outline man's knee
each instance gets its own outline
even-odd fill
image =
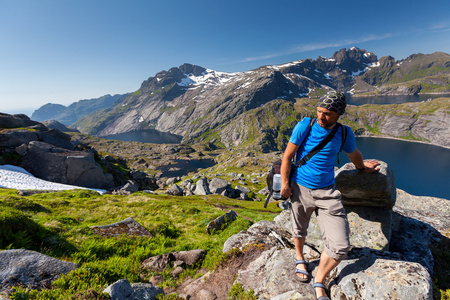
[[[328,248],[330,247],[325,246],[324,249],[325,253],[335,260],[339,261],[347,259],[348,255],[348,253],[351,249],[352,248],[351,245],[347,244],[349,245],[343,245],[340,247],[333,249]]]

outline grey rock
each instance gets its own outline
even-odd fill
[[[0,292],[8,294],[12,292],[11,287],[18,285],[32,289],[47,289],[51,287],[51,283],[57,279],[62,275],[66,274],[80,267],[76,264],[71,262],[63,261],[50,257],[34,251],[19,249],[12,250],[8,250],[0,251]]]
[[[151,284],[141,283],[132,283],[131,286],[133,290],[134,296],[136,300],[156,300],[159,294],[160,295],[164,295],[164,291],[162,288],[155,286]]]
[[[72,138],[68,135],[56,129],[49,129],[51,130],[38,132],[39,140],[53,145],[57,147],[58,147],[71,150],[74,149],[74,145],[70,142]]]
[[[185,270],[181,267],[179,266],[175,268],[172,272],[172,276],[175,278],[176,278]]]
[[[208,290],[204,289],[203,289],[199,291],[196,296],[198,299],[207,300],[216,300],[217,298],[216,294]]]
[[[237,275],[236,282],[241,284],[245,290],[253,289],[258,299],[271,299],[277,296],[287,293],[296,292],[304,297],[300,299],[314,299],[312,287],[307,284],[301,284],[294,278],[295,268],[294,262],[295,260],[295,250],[284,248],[278,249],[274,247],[269,250],[265,251],[256,259],[249,264],[245,270],[239,270]]]
[[[406,217],[417,220],[430,225],[437,230],[440,234],[444,235],[450,231],[450,209],[449,200],[440,198],[423,196],[417,196],[411,195],[400,189],[397,189],[397,198],[396,203],[393,209],[396,212]],[[433,239],[434,243],[436,240],[434,237]],[[432,237],[436,235],[428,235]]]
[[[128,236],[151,236],[151,233],[145,228],[133,219],[134,218],[129,217],[129,218],[119,222],[107,225],[93,226],[89,227],[93,230],[93,232],[101,236],[106,237],[115,237],[124,234]]]
[[[132,180],[127,180],[127,182],[123,185],[117,188],[113,189],[111,193],[115,195],[129,195],[138,191],[139,189],[139,184]]]
[[[36,141],[29,142],[29,148],[27,154],[23,157],[22,166],[36,177],[53,182],[54,182],[92,188],[103,188],[108,189],[114,186],[113,177],[109,174],[104,174],[102,169],[95,161],[92,154],[86,152],[76,151],[72,151],[65,149],[56,147],[47,143]]]
[[[115,282],[106,288],[103,292],[109,294],[111,298],[111,300],[136,300],[133,289],[127,279],[122,279]]]
[[[21,156],[25,156],[28,151],[27,145],[25,144],[23,144],[15,148],[15,152]]]
[[[349,205],[369,207],[376,207],[391,208],[395,205],[396,195],[394,173],[385,162],[380,161],[380,171],[378,172],[368,174],[358,171],[352,163],[347,163],[338,170],[335,175],[336,186],[342,194],[342,198],[344,205]]]
[[[221,230],[224,225],[228,222],[233,221],[237,218],[237,214],[232,210],[230,210],[223,216],[221,216],[212,221],[208,223],[205,231],[207,234],[211,234],[214,230],[215,231]]]
[[[210,190],[209,189],[209,180],[205,177],[203,177],[203,178],[197,181],[196,186],[194,193],[194,194],[199,195],[207,195],[211,194]]]
[[[289,232],[282,227],[278,225],[272,221],[261,221],[252,225],[249,229],[240,232],[230,237],[224,244],[223,248],[223,252],[227,252],[233,248],[237,248],[241,250],[247,246],[254,243],[267,245],[269,247],[275,247],[273,246],[282,247],[293,248],[293,244],[291,240],[291,236]]]
[[[220,178],[214,177],[211,181],[209,185],[209,189],[212,194],[221,194],[225,191],[230,187],[230,183],[229,182],[225,180]]]
[[[173,252],[175,259],[179,261],[183,261],[186,265],[191,266],[203,259],[206,254],[206,251],[202,249],[193,249],[195,250],[181,251],[177,252]]]
[[[172,252],[167,254],[164,254],[152,257],[149,258],[143,261],[141,265],[141,272],[144,271],[148,271],[152,272],[155,271],[160,272],[162,271],[176,259]]]
[[[173,184],[166,192],[166,194],[174,196],[183,196],[184,192],[183,189],[176,184]]]
[[[23,114],[17,114],[13,115],[2,113],[0,113],[0,128],[16,128],[27,127],[43,125],[37,122],[30,119],[27,115]]]
[[[23,144],[27,144],[32,141],[36,141],[40,140],[36,132],[23,129],[16,129],[14,130],[7,130],[3,131],[0,135],[0,146],[3,147],[14,147],[14,148],[18,147]]]
[[[179,181],[177,177],[170,177],[172,178],[168,178],[166,181],[166,185],[171,185],[178,181]]]
[[[423,299],[429,300],[433,299],[432,284],[430,275],[424,267],[419,264],[401,261],[394,259],[379,258],[372,256],[348,260],[341,262],[333,273],[340,274],[336,280],[337,285],[331,287],[330,291],[332,299]]]
[[[237,185],[235,188],[239,193],[245,193],[245,194],[250,192],[251,191],[247,188]]]

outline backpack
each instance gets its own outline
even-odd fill
[[[342,128],[342,137],[341,146],[339,150],[337,155],[338,163],[339,165],[339,155],[342,150],[344,144],[346,140],[347,132],[347,127],[338,123],[335,124],[338,126],[335,126],[333,131],[320,143],[310,152],[307,154],[300,160],[295,163],[295,155],[291,164],[291,173],[290,178],[292,175],[292,173],[296,167],[301,167],[301,165],[322,149],[334,136],[334,135],[341,126]],[[264,208],[266,208],[269,201],[272,196],[273,192],[273,180],[274,174],[281,174],[281,165],[282,159],[275,161],[270,169],[266,179],[267,186],[269,193],[265,200]],[[300,146],[301,147],[308,137],[310,133],[312,127],[316,121],[316,118],[312,118],[309,126],[308,131]],[[281,198],[285,200],[284,196]]]

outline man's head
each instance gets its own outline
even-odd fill
[[[317,110],[318,124],[322,127],[329,129],[333,127],[338,120],[340,115],[344,113],[346,105],[346,101],[345,96],[343,93],[336,91],[332,91],[321,97],[317,106]]]
[[[322,107],[335,112],[339,114],[340,115],[344,114],[346,106],[346,99],[345,95],[341,92],[337,91],[329,91],[328,93],[321,97],[318,103],[317,107]]]

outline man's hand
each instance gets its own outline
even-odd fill
[[[380,170],[380,166],[379,168],[380,163],[376,160],[367,160],[369,161],[364,161],[365,170],[364,168],[363,172],[366,173],[371,173],[376,172]]]
[[[281,195],[286,198],[286,199],[291,197],[292,193],[292,191],[289,185],[285,186],[283,185],[281,189]]]

